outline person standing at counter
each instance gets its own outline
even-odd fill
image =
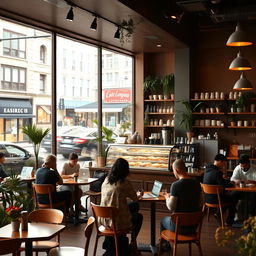
[[[4,165],[5,159],[5,154],[1,152],[0,153],[0,182],[2,181],[7,177],[9,176],[6,174]]]

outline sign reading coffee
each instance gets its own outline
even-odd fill
[[[104,90],[104,103],[130,103],[132,99],[131,89],[106,89],[108,90]]]

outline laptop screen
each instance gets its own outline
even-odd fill
[[[152,193],[155,195],[159,196],[161,190],[162,184],[162,182],[160,182],[156,180],[155,179],[154,184],[152,189]]]
[[[31,178],[31,174],[33,170],[33,167],[28,166],[24,166],[22,169],[20,176],[20,177],[25,179],[26,178]]]

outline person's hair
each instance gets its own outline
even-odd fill
[[[186,172],[184,171],[186,171],[186,167],[184,161],[182,159],[178,159],[174,161],[173,164],[173,168],[178,170]]]
[[[249,155],[243,154],[245,155],[241,155],[239,159],[239,163],[243,164],[250,163]]]
[[[69,154],[69,160],[74,160],[78,159],[78,154],[77,154],[73,152]]]
[[[53,162],[51,161],[56,161],[56,156],[52,154],[48,155],[47,155],[42,166],[44,167],[49,165],[49,163]]]
[[[113,165],[110,172],[108,176],[108,181],[112,186],[112,184],[116,184],[118,181],[123,182],[128,175],[129,173],[129,164],[126,160],[122,158],[118,158]]]
[[[0,152],[0,158],[6,157],[4,156],[6,155],[2,152]]]
[[[218,154],[216,155],[214,160],[217,161],[228,161],[226,156],[225,156],[222,154]]]

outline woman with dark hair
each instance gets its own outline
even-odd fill
[[[116,217],[116,226],[117,230],[121,230],[128,229],[133,226],[135,236],[137,236],[140,230],[142,224],[143,216],[139,212],[139,207],[138,203],[136,203],[143,194],[143,192],[136,193],[127,177],[129,174],[129,166],[128,162],[124,159],[118,158],[113,165],[109,174],[106,178],[102,185],[101,192],[101,206],[113,206],[118,208],[118,213]],[[106,237],[103,247],[107,252],[103,255],[115,255],[115,249],[114,240],[110,237]],[[127,255],[127,248],[126,244],[127,238],[122,236],[119,241],[121,250],[120,255]],[[111,223],[109,219],[104,219],[100,221],[102,225],[111,227]],[[127,199],[134,201],[128,204]]]

